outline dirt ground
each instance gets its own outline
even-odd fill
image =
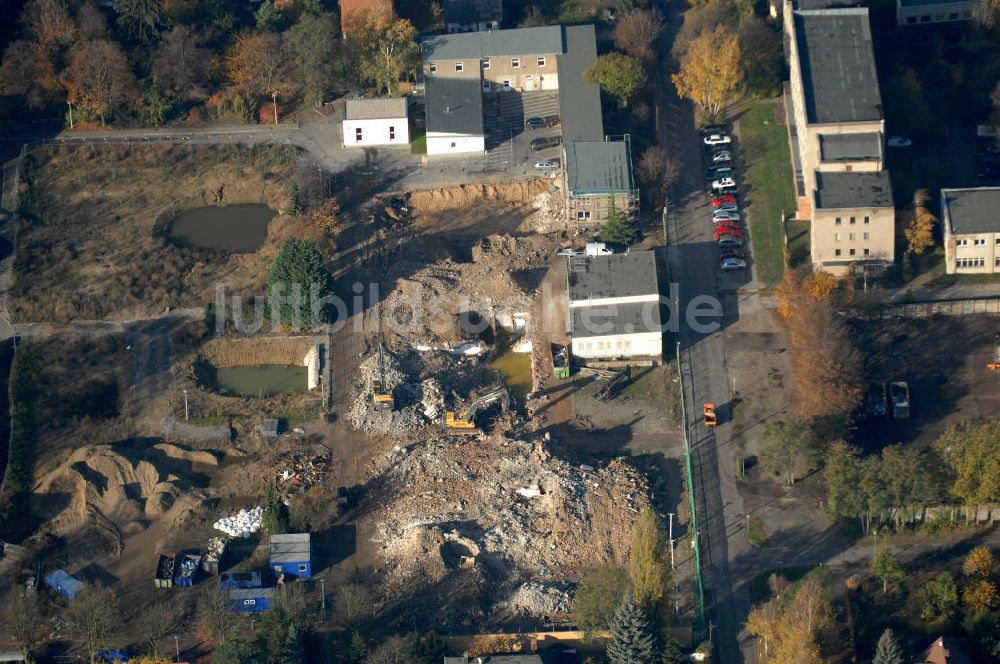
[[[269,223],[266,243],[255,253],[237,254],[178,246],[169,239],[169,220],[176,212],[215,203],[212,193],[223,187],[222,205],[233,203],[264,203],[276,210],[284,208],[290,179],[295,167],[295,154],[279,146],[257,148],[160,146],[139,148],[54,148],[36,153],[28,174],[29,189],[24,197],[28,214],[19,236],[10,310],[17,319],[28,321],[145,317],[163,312],[165,308],[202,307],[213,301],[216,283],[225,282],[230,295],[261,296],[269,263],[284,237],[319,232],[287,217],[277,216]]]

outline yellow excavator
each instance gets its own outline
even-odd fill
[[[378,367],[378,378],[374,387],[373,400],[373,409],[376,411],[390,411],[394,409],[394,399],[392,394],[386,383],[384,361],[384,344],[380,338],[379,344]]]
[[[451,410],[445,412],[445,427],[450,433],[467,434],[478,434],[480,431],[474,420],[480,410],[494,403],[500,402],[502,411],[506,412],[510,405],[510,396],[507,388],[501,388],[475,399],[469,403],[461,414]]]

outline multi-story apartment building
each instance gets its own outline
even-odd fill
[[[894,262],[895,217],[891,187],[884,162],[885,131],[867,8],[797,9],[791,0],[785,0],[783,8],[785,43],[790,76],[785,98],[797,201],[797,218],[811,220],[812,262],[815,268],[845,275],[853,268],[878,271]]]
[[[944,231],[945,265],[947,274],[981,274],[1000,273],[1000,187],[979,187],[962,189],[943,189],[941,193],[942,214],[941,219]]]
[[[639,204],[639,193],[634,182],[630,152],[630,143],[627,136],[623,140],[574,142],[566,144],[564,150],[564,186],[566,219],[581,226],[593,227],[606,222],[612,204],[620,211],[624,219],[629,219],[637,212]]]

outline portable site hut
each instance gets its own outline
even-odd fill
[[[240,613],[260,613],[270,610],[274,599],[274,588],[239,588],[226,591],[227,607],[230,611]]]
[[[45,579],[47,585],[56,592],[69,599],[74,599],[77,594],[83,589],[83,583],[71,576],[62,569],[51,572]]]
[[[276,534],[270,536],[269,545],[269,561],[271,569],[276,576],[282,574],[288,577],[311,578],[311,537],[309,533],[296,533],[294,534]]]

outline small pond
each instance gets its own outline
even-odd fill
[[[490,367],[501,373],[505,384],[510,390],[513,397],[520,404],[524,404],[533,387],[533,382],[531,360],[531,353],[516,353],[509,347],[497,355],[490,363]]]
[[[291,394],[305,391],[307,387],[307,370],[306,366],[284,365],[261,365],[259,366],[240,366],[217,368],[215,379],[217,388],[220,392],[252,397],[263,397],[281,394]]]
[[[233,204],[224,206],[210,206],[192,209],[182,212],[173,220],[170,230],[170,238],[180,245],[227,252],[244,253],[257,251],[266,240],[268,223],[276,213],[265,204]]]

